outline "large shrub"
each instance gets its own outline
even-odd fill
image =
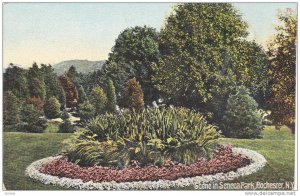
[[[95,111],[95,107],[88,101],[86,101],[79,105],[78,115],[79,113],[80,121],[82,121],[83,122],[90,119],[94,117],[96,112]]]
[[[49,101],[48,99],[44,106],[44,112],[46,117],[52,119],[54,118],[58,118],[60,115],[60,104],[58,100],[55,97],[51,97],[50,99],[49,97]]]
[[[191,110],[183,108],[163,108],[159,109],[145,109],[138,112],[132,111],[125,112],[118,115],[110,114],[102,115],[89,121],[85,125],[88,130],[78,130],[67,143],[67,155],[70,160],[81,165],[97,165],[120,166],[128,165],[131,161],[135,160],[139,162],[143,165],[151,164],[160,165],[170,160],[186,163],[192,163],[202,156],[209,157],[212,149],[214,149],[216,140],[220,137],[220,132],[217,131],[214,126],[208,124],[203,116]]]
[[[226,109],[227,109],[224,116],[224,123],[225,135],[230,137],[241,138],[257,138],[261,137],[261,132],[263,128],[262,123],[262,118],[258,111],[257,107],[258,105],[255,100],[251,97],[249,92],[243,85],[237,88],[236,94],[231,95],[228,99]]]
[[[69,115],[67,111],[65,110],[64,110],[61,115],[61,117],[63,120],[63,121],[59,126],[59,131],[57,132],[62,133],[73,133],[74,131],[74,127],[69,119],[70,116]]]
[[[39,133],[43,132],[46,128],[47,126],[46,122],[47,122],[43,117],[43,112],[44,111],[40,110],[32,104],[25,104],[22,108],[22,122],[23,122],[22,126],[22,130],[26,132]]]

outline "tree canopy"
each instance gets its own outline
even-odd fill
[[[112,50],[112,53],[109,54],[109,58],[104,68],[104,71],[107,76],[112,79],[116,87],[117,95],[121,93],[126,83],[130,78],[135,77],[141,83],[145,96],[146,102],[149,103],[155,98],[155,90],[152,84],[151,75],[153,75],[152,64],[154,62],[158,62],[160,55],[158,41],[158,32],[153,28],[145,26],[141,27],[137,26],[133,28],[128,28],[123,31],[118,37]]]
[[[279,125],[284,124],[290,126],[294,132],[295,128],[295,98],[296,76],[296,47],[297,25],[297,19],[295,15],[291,13],[279,14],[279,20],[283,23],[276,28],[277,34],[275,38],[269,45],[268,54],[270,58],[271,66],[270,64],[269,75],[271,79],[271,97],[269,101],[269,107],[272,111],[271,116],[275,123]]]
[[[244,85],[250,89],[251,93],[259,96],[264,94],[267,83],[267,73],[268,59],[262,48],[253,42],[246,41],[247,31],[247,24],[242,19],[241,15],[231,4],[225,3],[185,3],[176,6],[173,13],[168,17],[165,25],[161,31],[159,39],[159,46],[161,54],[161,61],[154,66],[155,73],[152,79],[155,86],[167,103],[192,108],[210,109],[209,103],[215,98],[225,97],[225,101],[229,94],[231,86]]]

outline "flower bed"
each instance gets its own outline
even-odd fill
[[[213,158],[208,161],[202,158],[193,164],[187,165],[170,161],[162,166],[160,167],[152,165],[143,167],[141,167],[135,162],[128,167],[123,169],[119,169],[112,167],[103,167],[99,166],[89,167],[80,167],[80,166],[67,161],[67,158],[58,159],[46,164],[41,167],[40,172],[54,176],[71,178],[74,179],[81,179],[85,182],[91,181],[96,182],[108,182],[112,181],[119,182],[145,181],[168,180],[175,180],[181,178],[191,177],[205,175],[214,174],[222,172],[227,172],[235,170],[238,168],[243,167],[249,164],[250,160],[241,156],[242,155],[233,154],[231,147],[227,146],[221,146],[218,152],[214,156]]]
[[[266,162],[265,158],[257,152],[251,150],[239,148],[233,148],[232,153],[228,154],[228,149],[222,150],[212,159],[210,161],[200,160],[194,164],[188,165],[175,164],[171,162],[163,167],[155,167],[141,168],[138,166],[132,166],[119,170],[111,168],[96,167],[82,168],[67,162],[62,156],[50,157],[36,161],[29,166],[26,170],[26,175],[45,184],[50,184],[78,189],[125,190],[166,189],[179,188],[194,185],[205,182],[205,183],[218,181],[231,180],[240,176],[248,175],[259,170],[260,169],[265,166]],[[230,166],[227,162],[233,163],[237,167]],[[134,178],[139,172],[147,177],[141,175]],[[46,174],[47,172],[50,173],[58,175],[56,176]],[[210,164],[212,166],[208,169],[204,168]],[[247,160],[251,160],[251,163],[247,165]],[[53,169],[55,164],[60,167]],[[124,178],[124,172],[128,174]],[[226,156],[226,163],[223,162]],[[233,161],[234,157],[238,161]],[[82,179],[72,179],[78,177]],[[224,156],[225,150],[227,155]],[[160,176],[155,178],[152,176]]]

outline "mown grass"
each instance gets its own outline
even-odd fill
[[[47,125],[47,127],[44,131],[44,133],[57,133],[59,129],[59,124],[62,124],[59,122],[48,122]]]
[[[287,127],[283,127],[279,130],[275,130],[274,126],[269,126],[264,129],[264,139],[235,139],[227,138],[222,141],[224,143],[230,143],[237,147],[241,147],[250,149],[258,152],[265,156],[266,160],[268,161],[266,166],[259,172],[252,174],[248,176],[236,179],[234,182],[254,182],[258,181],[263,182],[294,182],[295,151],[295,143],[294,136]]]
[[[59,153],[62,146],[61,141],[70,136],[70,134],[56,133],[45,133],[41,134],[9,132],[4,132],[3,137],[3,178],[5,186],[7,190],[64,190],[64,188],[60,187],[51,186],[36,182],[29,178],[25,176],[25,170],[28,165],[37,160],[43,158]]]
[[[4,148],[3,164],[4,166],[3,170],[4,182],[7,190],[65,190],[64,188],[47,185],[32,180],[24,175],[25,170],[28,165],[36,160],[59,153],[62,147],[62,141],[70,136],[70,134],[58,133],[48,133],[38,134],[26,133],[4,132],[3,136]],[[294,137],[286,127],[284,127],[279,131],[277,131],[271,126],[264,129],[264,139],[237,139],[227,138],[222,140],[222,143],[231,143],[235,146],[255,150],[265,156],[268,162],[267,166],[263,168],[260,172],[236,179],[234,182],[254,182],[258,181],[263,182],[277,182],[294,181],[294,154],[295,144]]]

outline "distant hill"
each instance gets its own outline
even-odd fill
[[[92,72],[96,70],[100,70],[103,66],[105,62],[105,60],[96,61],[80,60],[67,60],[69,61],[64,61],[57,64],[52,65],[52,68],[53,66],[55,72],[59,75],[61,75],[67,72],[69,68],[73,65],[76,69],[78,73],[79,72],[86,74],[90,72]]]

